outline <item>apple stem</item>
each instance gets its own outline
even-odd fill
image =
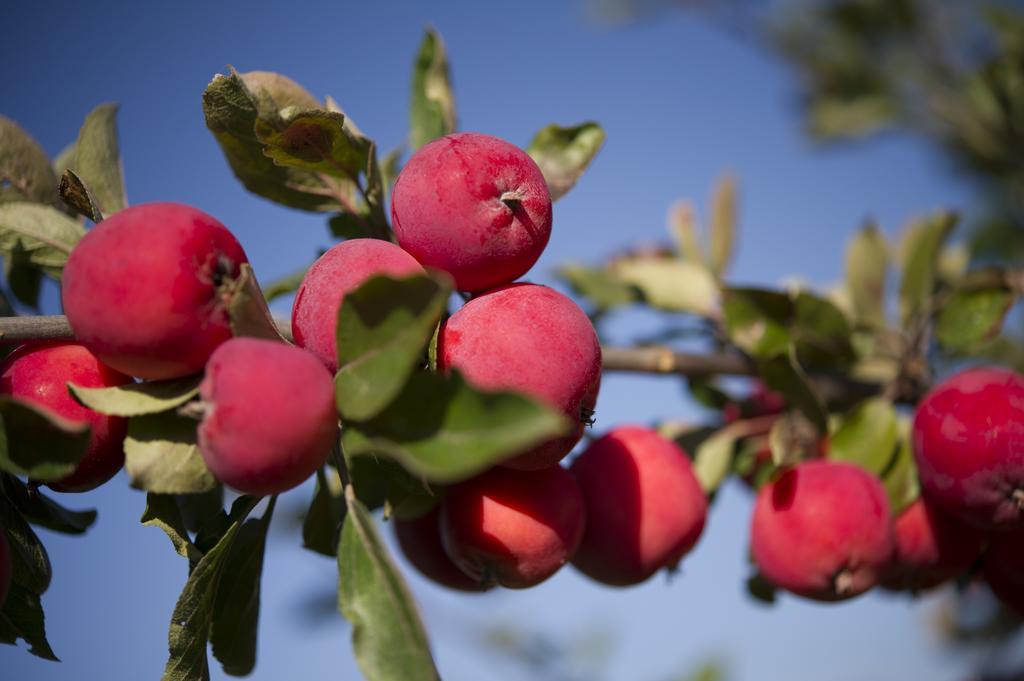
[[[521,204],[523,197],[521,193],[517,191],[506,191],[501,195],[500,200],[511,210],[515,211]]]
[[[833,579],[833,589],[835,594],[839,596],[844,596],[850,593],[853,585],[853,573],[847,568],[845,568],[837,573]]]

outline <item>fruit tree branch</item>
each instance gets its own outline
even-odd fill
[[[667,347],[625,347],[603,346],[603,369],[608,372],[644,373],[680,376],[693,379],[707,378],[718,375],[757,376],[756,366],[749,359],[738,353],[723,352],[700,354],[677,352]],[[37,340],[74,340],[74,335],[64,315],[48,316],[28,316],[0,317],[0,342],[19,342]],[[812,374],[812,380],[821,397],[828,403],[849,403],[870,395],[877,394],[883,389],[880,385],[855,381],[838,375]],[[282,335],[291,340],[290,321],[278,318],[274,320]],[[916,401],[917,395],[901,395],[896,398],[905,401]]]

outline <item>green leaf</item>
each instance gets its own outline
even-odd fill
[[[151,493],[147,494],[145,511],[140,519],[142,525],[156,527],[164,531],[170,540],[176,552],[193,563],[199,561],[203,555],[190,539],[179,505],[173,495]]]
[[[211,489],[200,493],[183,494],[175,495],[176,501],[180,510],[184,524],[188,531],[194,533],[201,532],[204,526],[224,514],[224,489],[222,485],[218,484]]]
[[[567,283],[575,294],[588,300],[600,311],[605,311],[632,303],[637,299],[635,289],[604,269],[590,268],[581,264],[570,263],[559,267],[556,273],[557,278]]]
[[[227,76],[216,74],[203,93],[203,111],[207,127],[215,137],[233,172],[250,192],[289,207],[313,211],[331,212],[341,210],[338,195],[351,196],[351,189],[307,170],[279,166],[263,153],[263,144],[256,138],[255,127],[258,119],[273,123],[280,122],[280,108],[297,107],[301,110],[319,107],[319,103],[306,93],[312,104],[301,94],[306,91],[285,77],[264,72],[253,72],[240,75],[233,71]]]
[[[57,202],[57,180],[46,153],[38,143],[13,120],[0,115],[0,203],[25,201],[55,206]]]
[[[343,441],[348,455],[386,454],[396,459],[410,472],[436,482],[453,482],[467,478],[498,462],[521,453],[549,439],[566,434],[571,426],[562,414],[547,406],[517,393],[479,391],[469,386],[459,374],[453,371],[449,377],[423,372],[414,373],[397,398],[377,416],[366,422],[348,425],[344,430]]]
[[[120,386],[97,388],[80,387],[68,382],[67,386],[73,397],[85,407],[106,415],[122,417],[128,417],[159,413],[173,409],[189,401],[198,394],[202,376],[189,376],[177,379],[128,384]]]
[[[372,237],[372,229],[367,217],[361,214],[341,213],[331,217],[328,221],[328,226],[332,235],[340,239],[368,238]]]
[[[786,295],[779,292],[756,289],[729,288],[725,291],[723,308],[725,325],[729,337],[736,346],[753,357],[774,357],[786,351],[790,343],[788,324],[792,316],[792,300]]]
[[[182,417],[173,412],[164,412],[157,414],[149,414],[131,418],[124,447],[126,459],[125,468],[131,478],[132,487],[150,492],[165,494],[182,494],[203,492],[214,488],[217,482],[206,466],[198,450],[196,435],[196,421]]]
[[[969,352],[977,346],[996,337],[1000,332],[1004,320],[1015,300],[1014,294],[1006,290],[994,288],[974,291],[957,291],[941,310],[936,321],[935,334],[937,339],[946,349],[956,352]]]
[[[884,328],[886,322],[885,307],[886,298],[885,289],[889,257],[889,249],[886,241],[874,223],[869,223],[856,234],[847,247],[846,258],[846,278],[847,288],[851,297],[856,322],[861,325],[871,327]]]
[[[108,103],[98,106],[88,114],[80,130],[76,144],[75,172],[90,189],[103,215],[109,215],[122,209],[127,205],[116,126],[117,104]]]
[[[221,571],[231,578],[221,581],[217,589],[213,605],[213,616],[210,640],[214,656],[220,661],[225,672],[234,676],[246,676],[255,668],[260,596],[260,586],[267,535],[276,500],[275,496],[270,499],[266,510],[259,520],[249,519],[241,526],[230,546]]]
[[[597,122],[586,122],[575,126],[565,127],[554,124],[548,125],[536,134],[528,147],[527,151],[540,168],[546,180],[552,201],[556,201],[569,192],[593,160],[605,141],[607,135]]]
[[[85,233],[84,228],[76,221],[53,207],[22,202],[0,204],[0,254],[9,259],[14,255],[23,256],[28,263],[58,280],[71,251]]]
[[[19,478],[9,474],[0,474],[0,490],[29,523],[60,533],[74,535],[83,534],[95,521],[98,513],[94,510],[73,511],[66,508],[49,498],[40,490],[34,487],[31,491]]]
[[[248,263],[242,263],[238,278],[226,285],[224,293],[227,299],[227,310],[233,337],[251,337],[286,342],[278,329],[251,267]]]
[[[905,326],[915,317],[928,311],[934,291],[939,258],[945,243],[952,232],[958,220],[956,213],[943,212],[912,224],[905,233],[900,247],[901,261],[903,271],[900,292],[901,318]]]
[[[243,496],[238,498],[233,505],[229,518],[230,524],[218,542],[210,548],[192,570],[175,606],[169,629],[169,658],[161,681],[209,681],[210,677],[207,654],[207,645],[213,623],[215,599],[224,574],[231,546],[244,520],[261,499]]]
[[[456,127],[455,105],[450,80],[450,72],[445,46],[440,34],[428,27],[420,46],[413,69],[410,115],[410,145],[414,151],[433,139],[455,132]]]
[[[255,129],[257,137],[264,146],[264,153],[278,165],[298,168],[354,181],[366,167],[371,143],[364,138],[355,136],[346,128],[344,114],[321,110],[300,111],[277,126],[257,120]]]
[[[313,498],[303,520],[302,533],[304,547],[319,554],[331,557],[336,557],[339,531],[345,512],[345,507],[340,479],[333,469],[325,471],[321,467],[316,474],[317,482]]]
[[[710,264],[712,271],[720,280],[726,271],[732,259],[737,228],[737,213],[736,182],[734,176],[726,175],[716,185],[712,196],[711,215],[709,230]]]
[[[413,476],[400,465],[391,459],[368,456],[349,456],[347,459],[350,478],[358,499],[371,511],[383,507],[385,517],[415,518],[420,516],[435,506],[440,500],[439,490],[432,489],[426,482]]]
[[[793,299],[793,317],[790,323],[790,334],[801,362],[811,366],[822,366],[834,370],[838,365],[847,366],[855,362],[856,354],[851,343],[853,332],[845,315],[833,302],[806,291],[799,291]]]
[[[389,555],[366,508],[351,495],[346,495],[348,508],[338,548],[338,608],[352,626],[352,639],[356,659],[367,681],[441,681],[434,664],[425,631],[409,590]]]
[[[687,312],[706,317],[716,317],[720,305],[721,291],[713,276],[703,267],[690,262],[672,258],[639,256],[617,259],[610,270],[621,281],[637,288],[646,303],[655,308],[675,312]]]
[[[828,433],[827,413],[821,400],[797,361],[794,347],[790,346],[787,352],[768,358],[761,358],[757,360],[758,373],[769,388],[783,395],[788,404],[800,410],[821,434]]]
[[[907,432],[902,432],[895,456],[891,464],[882,476],[882,482],[888,496],[892,515],[896,517],[920,497],[920,489],[918,476],[910,439]],[[901,424],[907,427],[902,428],[903,431],[909,430],[909,424]]]
[[[344,296],[338,315],[336,328],[339,368],[335,379],[337,403],[342,419],[364,421],[376,415],[396,397],[424,355],[424,350],[434,331],[451,292],[451,282],[436,280],[424,274],[400,279],[378,274]]]
[[[899,433],[896,413],[890,400],[879,397],[866,399],[845,415],[830,439],[829,459],[855,463],[876,475],[881,476],[893,459],[898,443]]]
[[[308,268],[304,268],[300,270],[275,280],[263,287],[264,296],[268,302],[280,297],[296,292],[301,285]]]
[[[52,570],[47,552],[36,534],[28,524],[12,501],[5,496],[0,496],[0,532],[5,532],[10,555],[12,571],[12,584],[19,585],[33,594],[41,595],[48,589],[52,578]]]
[[[381,180],[386,192],[390,192],[401,169],[401,157],[404,149],[404,145],[400,145],[393,149],[381,160],[380,164]]]
[[[91,220],[95,223],[102,221],[104,217],[97,200],[90,190],[74,171],[67,169],[63,173],[60,179],[58,190],[59,195],[66,205],[74,210],[80,215]]]
[[[40,293],[42,277],[42,272],[32,264],[29,252],[20,243],[15,245],[12,251],[4,260],[4,272],[12,293],[16,299],[26,306],[38,309],[38,301]]]
[[[34,480],[47,481],[58,480],[72,473],[85,453],[89,443],[90,429],[87,423],[70,421],[34,404],[6,396],[0,396],[0,418],[2,422],[0,429],[0,469],[15,475],[26,476]]]
[[[697,478],[706,494],[710,495],[714,493],[729,474],[732,464],[734,448],[738,439],[743,436],[742,430],[728,426],[721,429],[706,439],[697,447],[694,458],[694,472]]]
[[[65,170],[74,170],[74,164],[76,153],[76,144],[73,142],[63,148],[52,161],[51,166],[53,170],[55,179],[61,177]]]
[[[29,646],[29,653],[46,660],[60,662],[46,639],[44,615],[39,594],[31,591],[16,583],[11,583],[9,591],[0,611],[0,642],[14,645],[18,639],[24,640]]]

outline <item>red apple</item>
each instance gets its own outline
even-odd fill
[[[441,518],[442,538],[446,553],[459,568],[482,587],[498,584],[510,588],[527,588],[546,580],[571,558],[581,540],[585,521],[583,498],[571,475],[559,466],[555,467],[530,472],[496,468],[449,489],[442,505]]]
[[[274,341],[251,338],[234,338],[220,346],[210,358],[200,389],[200,397],[206,411],[198,429],[199,449],[206,464],[218,480],[246,494],[265,495],[281,493],[300,484],[324,464],[338,435],[338,424],[332,376],[315,356],[301,349]]]
[[[894,532],[886,493],[878,479],[856,465],[840,462],[814,460],[804,462],[786,471],[776,480],[762,487],[757,496],[751,526],[751,547],[754,560],[763,576],[777,586],[810,599],[825,601],[843,600],[863,593],[878,583],[894,552]]]
[[[637,426],[620,426],[592,443],[573,463],[570,470],[580,487],[585,502],[587,523],[581,544],[572,562],[582,572],[597,581],[616,586],[628,586],[644,581],[663,568],[673,568],[697,543],[705,524],[707,508],[706,496],[694,474],[688,457],[676,444],[648,428]]]
[[[66,315],[78,341],[107,364],[120,372],[147,379],[169,379],[199,372],[215,348],[232,336],[221,286],[237,276],[247,259],[235,237],[216,219],[190,206],[172,203],[151,203],[134,206],[117,212],[89,231],[73,250],[62,274],[62,297]]]
[[[62,492],[81,492],[91,490],[111,479],[124,465],[123,443],[127,430],[127,419],[100,414],[83,406],[73,398],[67,387],[68,382],[87,388],[117,386],[132,383],[132,378],[118,372],[103,364],[82,345],[64,342],[40,342],[20,346],[5,359],[0,370],[0,393],[33,403],[73,422],[89,424],[91,431],[87,450],[73,472],[61,480],[47,483],[50,488]]]
[[[396,180],[392,197],[392,224],[399,244],[425,266],[443,270],[451,274],[458,290],[477,292],[512,282],[527,272],[539,258],[550,237],[552,218],[551,199],[543,174],[530,156],[516,146],[492,136],[475,133],[459,133],[440,138],[423,146],[409,159]]]
[[[965,572],[981,554],[985,538],[979,531],[952,518],[923,498],[919,498],[899,515],[895,522],[896,552],[883,584],[887,588],[897,590],[909,589],[915,591],[933,588]]]
[[[338,312],[345,294],[355,289],[374,275],[407,276],[424,273],[424,270],[412,256],[390,242],[374,239],[352,239],[336,245],[323,254],[307,272],[297,293],[292,310],[292,330],[296,344],[308,350],[318,357],[332,373],[337,371],[336,329]]]
[[[945,511],[984,530],[1005,530],[1021,526],[1024,506],[1024,377],[1007,369],[986,367],[966,370],[951,377],[932,390],[918,406],[913,425],[913,446],[923,495]]]
[[[573,301],[548,287],[530,284],[515,284],[488,292],[472,299],[445,322],[438,337],[437,363],[440,371],[459,370],[473,386],[487,390],[516,390],[540,400],[561,411],[576,425],[572,434],[545,443],[504,463],[508,467],[531,470],[552,466],[565,456],[581,438],[586,425],[592,418],[601,378],[601,350],[598,338],[588,317]]]
[[[1024,530],[1019,529],[1012,532],[992,535],[989,546],[984,558],[982,572],[985,579],[993,592],[1003,604],[1017,613],[1020,617],[1024,617]]]

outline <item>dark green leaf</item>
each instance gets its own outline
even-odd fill
[[[74,171],[67,169],[63,173],[60,179],[58,190],[59,195],[66,205],[82,216],[87,218],[95,223],[102,221],[104,217],[97,200],[90,190]]]
[[[183,494],[175,495],[185,526],[189,532],[197,533],[206,525],[223,514],[224,500],[224,489],[222,485],[218,484],[211,489],[201,493]]]
[[[351,495],[346,496],[348,508],[337,553],[339,574],[338,599],[339,609],[352,626],[352,639],[356,660],[368,681],[439,681],[440,677],[434,665],[427,638],[413,599],[399,572],[390,558],[371,517],[363,505]]]
[[[890,401],[883,398],[878,397],[866,400],[846,414],[833,434],[830,442],[829,453],[830,459],[855,463],[880,477],[890,464],[896,451],[899,437],[898,425],[896,413]]]
[[[177,553],[191,562],[197,562],[202,558],[202,554],[193,543],[190,538],[177,502],[173,495],[151,493],[147,493],[146,508],[140,520],[143,525],[157,527],[166,533]]]
[[[383,411],[371,420],[345,427],[343,438],[348,455],[386,454],[395,458],[409,471],[435,482],[452,482],[469,477],[500,461],[521,453],[551,438],[564,435],[571,426],[563,415],[549,407],[520,394],[509,392],[485,392],[474,389],[455,371],[448,377],[417,371],[411,378],[397,398]]]
[[[548,186],[552,201],[556,201],[566,194],[575,184],[597,154],[605,140],[606,134],[599,124],[592,122],[586,122],[575,126],[565,127],[552,124],[540,130],[534,137],[527,150],[542,171]]]
[[[13,583],[0,611],[0,642],[14,645],[19,638],[28,644],[30,653],[43,659],[60,662],[46,639],[44,615],[39,595],[15,583]]]
[[[385,517],[395,516],[404,518],[420,516],[437,504],[440,499],[439,491],[432,488],[424,481],[416,478],[393,460],[368,456],[355,456],[348,459],[349,474],[358,499],[370,510],[385,509]]]
[[[344,296],[337,318],[338,371],[335,379],[337,403],[342,419],[363,421],[375,416],[396,397],[421,359],[451,292],[451,284],[423,275],[399,279],[380,275],[371,278]]]
[[[217,74],[203,93],[203,109],[207,127],[215,137],[235,175],[250,192],[290,207],[314,211],[334,212],[343,208],[337,199],[339,187],[318,174],[301,169],[278,166],[263,153],[263,144],[256,138],[255,127],[258,118],[276,124],[280,119],[280,108],[296,106],[301,110],[318,107],[319,103],[313,100],[314,106],[302,106],[301,88],[282,76],[260,72],[239,75],[233,71],[229,76]],[[287,80],[293,87],[281,86]],[[274,97],[282,99],[280,107]]]
[[[725,427],[703,441],[696,449],[694,460],[694,472],[705,493],[710,495],[715,492],[728,475],[732,467],[733,453],[737,440],[745,434],[739,428]]]
[[[773,357],[785,352],[790,342],[788,326],[793,314],[792,300],[783,293],[765,290],[732,288],[725,291],[723,311],[726,330],[733,343],[742,350],[754,357]]]
[[[210,677],[207,654],[207,643],[210,637],[214,614],[214,602],[225,571],[232,544],[245,518],[261,499],[242,496],[234,502],[230,516],[230,525],[218,542],[210,548],[192,570],[174,609],[169,629],[169,658],[161,681],[209,681]]]
[[[17,584],[34,594],[41,595],[48,589],[53,575],[48,555],[38,537],[12,502],[5,496],[0,496],[0,532],[5,532],[10,554],[12,569],[12,584]]]
[[[0,474],[0,489],[28,522],[60,533],[76,535],[84,533],[96,520],[97,514],[96,510],[73,511],[66,508],[51,499],[38,489],[34,488],[30,490],[21,480],[10,474]]]
[[[241,265],[239,277],[226,286],[227,308],[230,324],[233,336],[252,337],[285,342],[273,319],[266,299],[261,290],[250,265],[246,263]]]
[[[78,402],[92,410],[111,416],[128,417],[159,413],[173,409],[187,402],[198,394],[201,376],[190,376],[182,378],[162,381],[154,381],[101,388],[80,387],[68,382],[68,389]]]
[[[444,43],[440,35],[434,29],[427,29],[417,55],[412,76],[412,90],[410,114],[410,145],[414,151],[433,139],[455,132],[456,124],[455,105],[450,81],[449,66]]]
[[[271,498],[266,510],[259,520],[249,519],[241,526],[229,548],[221,571],[230,578],[222,581],[216,590],[210,639],[213,653],[227,674],[238,676],[249,675],[255,666],[260,594],[260,585],[267,535],[277,496]]]
[[[604,269],[592,268],[578,264],[567,264],[560,267],[555,274],[558,278],[568,284],[574,293],[586,299],[600,311],[604,311],[632,303],[638,299],[634,288]]]
[[[978,345],[999,335],[1003,322],[1015,299],[1012,293],[1003,289],[986,289],[974,291],[957,291],[941,310],[936,321],[935,334],[938,341],[947,349],[956,352],[969,352]]]
[[[345,507],[340,479],[332,468],[325,472],[322,468],[317,471],[317,482],[313,498],[303,520],[302,532],[304,548],[332,558],[337,555],[337,545],[339,532],[345,511]]]
[[[58,279],[72,249],[85,234],[85,230],[79,223],[53,207],[22,202],[0,204],[0,254],[9,259],[13,255],[24,259],[33,266],[42,270],[51,277]]]
[[[279,165],[303,169],[334,177],[345,178],[354,182],[367,165],[370,142],[354,135],[346,128],[344,114],[321,110],[297,112],[278,127],[258,120],[255,128],[258,140],[264,144],[264,153]]]
[[[65,170],[74,170],[74,164],[76,153],[76,144],[73,142],[62,149],[52,161],[52,167],[55,179],[61,177]]]
[[[117,104],[108,103],[98,106],[88,114],[80,130],[76,144],[75,172],[89,188],[96,200],[103,215],[109,216],[127,206],[116,125]]]
[[[801,361],[810,366],[823,366],[830,369],[851,364],[855,359],[855,353],[851,344],[852,330],[845,316],[833,303],[826,299],[805,291],[799,291],[793,300],[794,316],[790,323],[790,333]]]
[[[13,120],[0,115],[0,204],[15,201],[26,201],[55,206],[57,202],[57,180],[46,153],[34,139]]]
[[[327,223],[332,235],[340,239],[369,238],[372,236],[372,229],[367,217],[361,214],[341,213],[331,217]]]
[[[850,295],[857,323],[869,327],[884,327],[886,322],[885,307],[885,288],[889,256],[888,245],[874,223],[869,223],[854,236],[847,248],[846,257],[846,285]]]
[[[390,192],[401,169],[401,157],[404,149],[404,145],[400,145],[393,149],[381,160],[380,165],[381,179],[386,192]]]
[[[821,400],[796,359],[795,349],[791,345],[787,352],[768,358],[757,359],[758,373],[769,388],[783,395],[788,404],[800,410],[822,435],[828,433],[827,413]]]
[[[958,221],[958,216],[953,213],[943,212],[913,224],[906,230],[901,246],[902,276],[900,292],[901,319],[905,325],[914,317],[928,310],[933,296],[939,257],[945,243]]]
[[[178,415],[172,411],[133,417],[130,421],[124,449],[126,458],[125,468],[131,478],[133,488],[164,494],[180,494],[204,492],[214,488],[217,482],[206,466],[198,450],[196,435],[196,421]]]
[[[23,243],[15,243],[11,251],[4,260],[4,273],[12,293],[18,301],[29,307],[38,309],[38,303],[42,280],[42,271],[32,263],[31,253],[24,248]]]
[[[34,404],[3,395],[0,399],[0,416],[2,423],[0,430],[0,469],[12,474],[26,476],[35,480],[48,481],[61,479],[72,473],[88,448],[90,429],[87,423],[70,421]]]

